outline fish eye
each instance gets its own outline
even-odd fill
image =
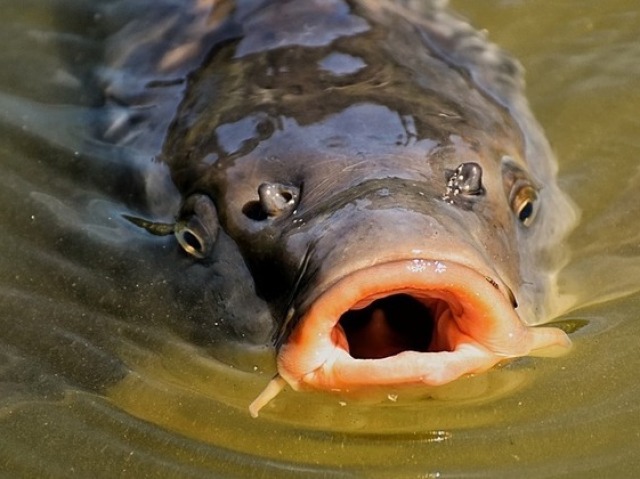
[[[175,234],[178,241],[183,250],[192,256],[201,259],[207,256],[208,252],[206,240],[201,236],[202,232],[195,229],[185,224],[176,226]]]
[[[537,210],[536,209],[536,204],[538,197],[536,190],[531,185],[527,184],[516,189],[511,201],[511,207],[520,222],[525,226],[530,226],[535,218]]]
[[[198,194],[188,198],[183,205],[182,219],[175,224],[174,231],[175,236],[182,249],[188,254],[196,258],[201,259],[206,258],[212,252],[215,241],[217,237],[219,227],[217,213],[214,205],[210,198],[205,195]]]

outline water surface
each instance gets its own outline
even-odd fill
[[[119,216],[136,202],[137,191],[130,192],[140,155],[91,140],[87,131],[104,117],[98,93],[84,84],[90,70],[100,65],[100,41],[112,26],[94,13],[95,5],[113,3],[84,0],[4,0],[0,60],[0,225],[0,469],[6,477],[483,477],[633,477],[640,474],[640,347],[640,168],[640,90],[640,9],[634,0],[596,1],[455,0],[453,6],[526,66],[529,99],[559,158],[560,182],[581,210],[581,221],[569,240],[571,259],[559,276],[566,312],[558,319],[570,330],[575,346],[570,354],[559,359],[523,358],[476,377],[428,391],[385,391],[364,398],[286,391],[264,410],[259,420],[250,419],[246,407],[273,374],[273,361],[268,351],[239,349],[189,340],[184,324],[191,312],[170,299],[171,282],[184,280],[170,269],[177,260],[172,240],[151,240]],[[171,195],[163,208],[171,215]]]

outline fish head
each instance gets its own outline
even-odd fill
[[[179,239],[186,251],[201,259],[214,249],[217,229],[233,240],[250,275],[256,295],[265,301],[277,326],[274,333],[279,376],[294,388],[312,387],[336,391],[369,385],[443,384],[466,374],[484,371],[505,358],[522,356],[542,347],[568,347],[568,337],[559,329],[530,327],[544,318],[549,273],[543,252],[551,225],[548,219],[557,193],[549,158],[539,165],[532,164],[530,139],[510,109],[472,82],[468,74],[430,53],[410,55],[405,52],[412,37],[400,40],[405,50],[382,45],[377,49],[355,37],[342,51],[305,45],[242,50],[243,41],[223,45],[190,80],[189,93],[179,111],[163,153],[178,187],[185,198]]]
[[[185,225],[194,224],[202,240],[182,239],[186,249],[208,250],[217,222],[238,246],[254,281],[256,294],[267,301],[278,324],[277,340],[283,372],[296,385],[330,360],[319,351],[335,354],[336,348],[356,361],[397,357],[410,351],[427,357],[453,352],[468,344],[491,351],[491,359],[526,354],[536,343],[518,302],[522,295],[541,297],[526,289],[528,284],[544,289],[535,271],[524,278],[523,257],[528,254],[526,236],[536,226],[539,189],[524,167],[518,145],[497,141],[482,130],[479,138],[456,134],[435,138],[410,132],[416,120],[385,105],[361,103],[322,117],[317,123],[301,124],[295,117],[256,115],[216,127],[216,139],[227,146],[226,133],[245,131],[240,145],[253,145],[241,154],[220,155],[198,176],[184,205],[200,201],[209,206],[200,211],[190,205]],[[361,383],[426,381],[411,368],[399,367],[391,376],[359,375]],[[355,384],[354,379],[322,379],[312,384],[334,389]],[[450,379],[470,370],[460,366],[445,377]],[[488,362],[482,361],[470,371],[483,370]],[[460,359],[473,362],[471,352]]]

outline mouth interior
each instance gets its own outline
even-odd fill
[[[378,359],[393,356],[404,351],[412,351],[423,352],[432,351],[432,345],[435,333],[435,328],[438,314],[444,301],[436,299],[417,298],[405,293],[400,293],[373,300],[370,304],[358,305],[343,314],[338,323],[344,332],[348,345],[349,354],[355,359]]]

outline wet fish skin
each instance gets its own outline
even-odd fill
[[[275,337],[281,352],[296,337],[307,314],[336,285],[355,273],[399,261],[419,261],[439,274],[462,267],[478,273],[486,291],[510,313],[515,325],[501,336],[482,338],[499,357],[521,355],[542,344],[527,326],[548,320],[548,297],[553,286],[550,275],[557,263],[553,248],[571,226],[571,207],[555,182],[555,162],[543,134],[528,109],[519,65],[463,22],[441,9],[440,2],[426,5],[423,15],[388,2],[347,2],[337,1],[239,2],[225,15],[215,15],[216,4],[211,4],[215,26],[202,29],[197,49],[175,47],[169,56],[175,63],[163,72],[188,73],[159,157],[169,168],[172,179],[184,201],[177,222],[188,223],[197,214],[189,205],[194,194],[209,197],[217,214],[205,228],[220,230],[210,253],[192,263],[203,273],[187,288],[205,318],[225,318],[229,327],[220,331],[251,343]],[[435,336],[427,354],[455,350],[457,343]],[[418,286],[393,284],[395,294],[433,286],[431,276]],[[417,297],[430,304],[454,294],[450,291],[426,294],[423,290]],[[512,347],[505,338],[510,335],[529,338]],[[193,66],[193,51],[200,51],[201,66]],[[219,287],[234,293],[233,297],[219,293]],[[191,247],[197,249],[205,243],[195,239]],[[215,285],[205,279],[206,273],[217,279]],[[245,309],[247,304],[259,305],[258,311]],[[190,52],[182,60],[176,51]],[[216,294],[217,302],[203,299]],[[560,335],[549,342],[563,343]]]
[[[245,249],[264,249],[269,242],[261,236],[284,235],[290,224],[269,222],[263,225],[246,219],[241,211],[244,204],[256,199],[259,185],[270,180],[304,185],[303,206],[297,210],[296,230],[311,217],[335,213],[339,203],[347,204],[360,194],[356,191],[369,177],[373,180],[395,177],[419,182],[424,194],[437,199],[445,193],[444,168],[456,168],[463,158],[474,158],[473,148],[488,148],[484,155],[499,161],[506,156],[522,169],[526,139],[507,108],[502,107],[478,86],[469,90],[469,78],[450,74],[454,65],[433,54],[421,39],[427,34],[415,24],[401,25],[408,20],[399,13],[381,24],[385,3],[362,2],[359,13],[375,17],[374,27],[364,26],[363,18],[347,13],[346,4],[324,3],[328,18],[318,23],[331,25],[331,15],[343,8],[338,24],[354,23],[354,29],[370,30],[313,48],[294,46],[239,55],[236,49],[253,51],[260,38],[279,35],[286,39],[274,10],[284,14],[280,5],[267,3],[262,6],[262,23],[250,17],[247,35],[221,47],[208,63],[190,76],[188,90],[163,152],[163,159],[170,165],[174,180],[185,197],[191,189],[207,191],[216,199],[223,224]],[[510,217],[499,218],[505,207],[493,207],[489,220],[511,230],[511,244],[497,245],[488,255],[512,269],[513,258],[503,259],[505,251],[515,251],[524,246],[515,244],[516,230]],[[337,53],[365,61],[367,67],[350,75],[334,75],[318,66],[319,62]],[[503,54],[495,68],[510,72],[512,78],[489,93],[507,104],[521,81],[517,64]],[[294,271],[303,253],[298,252],[292,261],[288,250],[272,261],[284,267],[255,265],[254,270],[267,269],[266,278],[272,277],[275,270]],[[550,155],[535,163],[531,181],[541,185],[554,181],[544,177],[552,160]],[[430,164],[431,171],[425,171],[421,156],[426,152],[441,159],[439,165]],[[373,37],[383,35],[385,28],[397,37],[379,40],[377,49]],[[310,13],[321,8],[311,2],[296,9]],[[219,171],[239,175],[234,178],[211,178]],[[317,124],[332,115],[331,126],[303,127]],[[451,140],[451,135],[473,139],[456,145]],[[294,278],[282,283],[282,293],[288,291]],[[246,170],[235,167],[248,154]],[[368,146],[371,135],[380,137],[375,146]],[[389,161],[390,155],[403,155],[404,161]],[[465,227],[480,230],[487,227],[471,225],[467,217]],[[502,187],[493,187],[490,192],[502,194]],[[485,181],[493,181],[484,165]],[[408,117],[417,124],[401,124]],[[273,139],[281,127],[286,133]],[[326,194],[329,186],[339,194]],[[428,91],[422,84],[433,83]],[[417,78],[408,78],[405,69]],[[207,164],[215,159],[215,169]],[[409,129],[420,131],[421,138]],[[349,143],[341,149],[338,142]],[[520,272],[509,273],[514,279]],[[421,140],[430,144],[415,145]],[[423,49],[413,47],[422,43]]]

